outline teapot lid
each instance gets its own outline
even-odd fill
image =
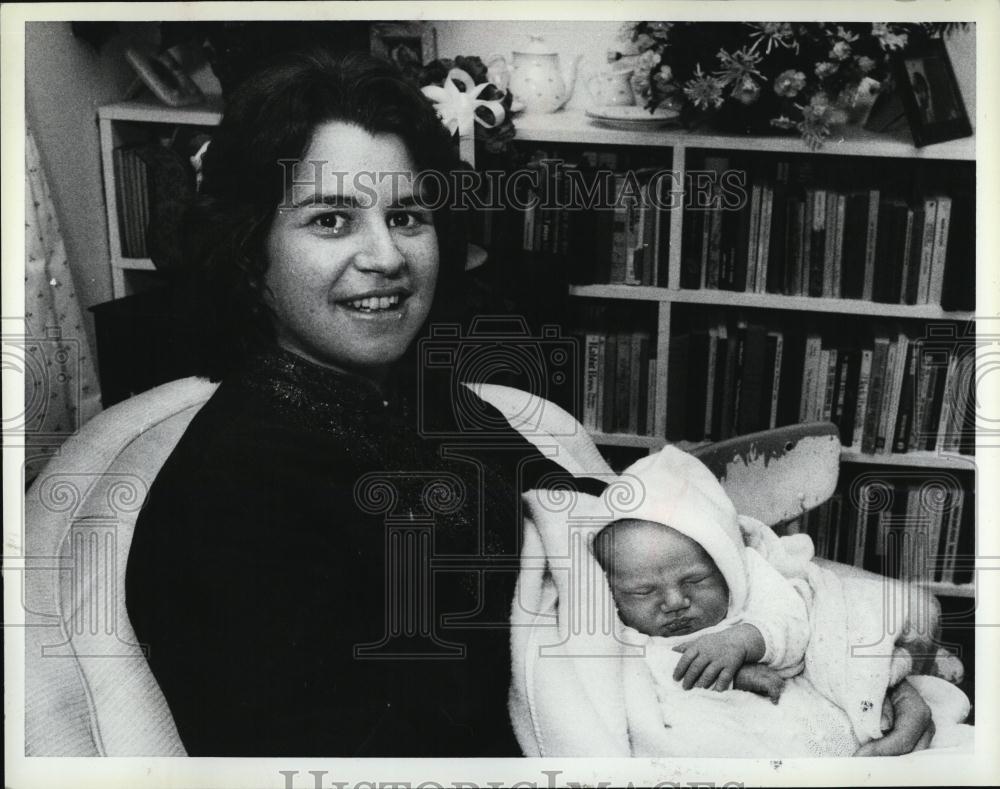
[[[557,54],[542,36],[528,35],[529,43],[522,48],[514,50],[514,54],[552,55]]]

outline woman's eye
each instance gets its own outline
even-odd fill
[[[389,227],[406,229],[418,227],[427,223],[427,219],[422,213],[407,211],[390,214],[387,221]]]
[[[652,590],[650,589],[637,589],[631,590],[628,593],[634,596],[645,596],[651,594]]]
[[[338,235],[344,232],[347,228],[349,219],[343,214],[331,212],[322,214],[313,218],[312,224],[320,228],[325,232],[329,234]]]

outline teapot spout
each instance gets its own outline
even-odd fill
[[[560,108],[565,105],[574,92],[575,82],[577,76],[579,64],[584,54],[580,54],[570,60],[563,75],[563,79],[566,91],[566,97],[559,106]]]

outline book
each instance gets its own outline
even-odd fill
[[[779,331],[769,331],[767,335],[768,339],[768,363],[770,371],[769,390],[765,399],[770,401],[767,410],[767,418],[762,422],[766,429],[773,429],[777,427],[779,394],[781,382],[781,375],[784,350],[784,334]]]
[[[873,356],[873,350],[865,348],[861,352],[857,389],[857,401],[855,409],[853,432],[850,443],[851,447],[861,450],[869,399],[869,395]]]
[[[814,408],[814,420],[827,422],[831,420],[838,362],[838,349],[822,349],[819,366],[820,384],[818,388],[817,402]]]
[[[938,206],[934,239],[934,245],[928,291],[928,299],[927,303],[941,305],[945,271],[946,255],[949,237],[952,202],[951,197],[943,195],[938,197]]]
[[[909,287],[911,260],[913,241],[913,230],[915,219],[915,211],[907,207],[903,233],[903,247],[901,255],[900,273],[898,291],[898,303],[906,305]]]
[[[657,393],[657,360],[654,356],[647,361],[647,389],[646,406],[645,435],[656,435],[656,415]]]
[[[864,293],[864,289],[868,212],[868,191],[850,193],[846,197],[842,259],[842,270],[840,296],[846,299],[861,299]]]
[[[773,220],[773,208],[774,194],[773,187],[769,184],[765,184],[762,195],[761,224],[756,263],[757,272],[755,282],[755,292],[760,293],[767,292]]]
[[[881,335],[874,338],[870,383],[867,394],[867,406],[865,412],[861,450],[865,454],[873,454],[876,449],[876,439],[881,416],[883,392],[890,346],[891,346],[888,336]]]
[[[583,425],[587,430],[596,431],[600,430],[599,416],[601,412],[600,403],[601,364],[602,350],[605,340],[604,333],[595,332],[586,332],[585,339],[585,368],[583,402]]]
[[[953,583],[954,579],[963,509],[964,509],[964,491],[960,488],[952,486],[949,491],[943,514],[941,547],[939,556],[941,569],[940,580],[945,583]]]
[[[602,395],[602,408],[601,425],[602,432],[610,433],[615,432],[616,420],[616,383],[618,342],[615,334],[609,334],[604,345],[604,361]]]
[[[900,389],[905,368],[908,343],[908,339],[904,333],[900,332],[890,346],[886,364],[886,371],[883,386],[882,406],[875,445],[877,452],[884,454],[890,453],[892,448],[893,432],[898,412]]]
[[[861,299],[872,301],[874,289],[875,267],[879,227],[880,189],[870,189],[868,195],[868,214],[867,221],[863,283]]]
[[[628,430],[634,435],[645,434],[645,425],[646,397],[650,335],[647,331],[640,330],[632,333],[631,338],[631,362],[629,388],[629,407]]]
[[[614,387],[615,407],[614,432],[630,432],[630,392],[632,357],[632,337],[630,332],[623,330],[616,333],[615,340],[617,345],[616,354],[615,388]]]
[[[938,418],[934,451],[944,452],[947,433],[951,423],[953,409],[955,404],[957,387],[956,382],[956,373],[958,362],[958,355],[952,354],[949,358],[946,373],[943,379]]]
[[[842,291],[843,261],[844,255],[844,240],[846,229],[846,211],[847,195],[839,192],[836,199],[835,214],[832,281],[829,296],[835,298],[839,298]]]
[[[745,331],[744,348],[740,382],[740,392],[737,434],[742,435],[754,432],[763,428],[760,419],[763,406],[764,382],[767,348],[767,336],[764,326],[754,323],[748,323]]]
[[[706,390],[704,412],[704,436],[710,438],[713,434],[713,421],[716,387],[717,359],[719,353],[720,329],[718,325],[709,328],[709,333]]]
[[[813,421],[814,409],[814,404],[816,400],[819,381],[821,357],[821,337],[817,334],[812,333],[806,338],[803,369],[799,416],[798,421],[803,422]]]
[[[827,219],[826,213],[828,192],[822,189],[816,189],[806,192],[811,197],[810,202],[811,230],[808,240],[809,248],[808,261],[809,269],[808,290],[807,295],[814,297],[820,297],[824,295],[824,273],[826,258]]]
[[[788,212],[788,201],[789,161],[778,161],[776,169],[776,176],[771,188],[771,222],[767,258],[765,262],[767,269],[765,279],[767,293],[784,293],[788,250],[789,217]]]
[[[825,214],[828,219],[823,256],[823,266],[822,297],[833,297],[834,269],[835,265],[834,261],[836,241],[836,210],[838,194],[831,190],[826,196]]]
[[[907,349],[904,364],[905,368],[897,400],[896,417],[894,423],[893,437],[890,452],[905,453],[909,447],[909,440],[914,412],[914,391],[916,374],[917,356],[915,347],[911,344]]]
[[[935,196],[923,200],[923,223],[920,242],[920,263],[918,277],[917,303],[922,304],[928,303],[929,296],[930,280],[934,250],[934,239],[937,220],[937,208],[938,202]]]

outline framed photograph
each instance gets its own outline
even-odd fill
[[[177,107],[200,103],[204,97],[201,91],[169,51],[156,54],[148,54],[131,47],[125,50],[125,57],[142,81],[159,100],[168,106]]]
[[[896,59],[895,70],[899,94],[911,129],[914,143],[918,147],[953,139],[970,136],[972,132],[969,120],[944,42],[938,38],[929,42],[926,47],[910,49]]]
[[[428,22],[378,22],[371,25],[370,34],[370,51],[374,54],[391,60],[401,67],[412,65],[423,65],[437,58],[436,29]]]

